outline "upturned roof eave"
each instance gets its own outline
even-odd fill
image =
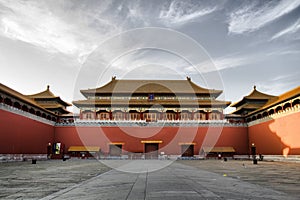
[[[50,86],[48,85],[47,84],[47,89],[41,92],[34,94],[28,95],[24,95],[27,97],[34,100],[52,99],[57,99],[62,105],[66,106],[70,106],[72,105],[67,102],[63,101],[59,96],[55,96],[50,90]]]
[[[47,109],[55,111],[56,110],[58,110],[62,111],[63,114],[67,114],[71,112],[61,107],[57,107],[59,108],[47,108]]]
[[[140,91],[136,92],[128,91],[103,91],[87,90],[80,90],[81,94],[82,94],[86,97],[91,96],[96,96],[101,94],[105,94],[109,95],[114,94],[123,94],[121,95],[128,94],[130,95],[135,94],[147,94],[151,93],[158,94],[173,94],[175,93],[171,91],[170,92],[162,91],[143,91],[145,92]],[[175,94],[179,95],[180,94],[190,94],[194,95],[201,94],[201,95],[206,94],[211,96],[212,95],[213,95],[217,97],[223,92],[220,90],[211,90],[207,91],[200,92],[194,91],[176,91]]]
[[[56,114],[51,111],[44,108],[38,104],[33,100],[26,95],[20,93],[0,83],[0,90],[8,95],[13,96],[13,97],[18,99],[23,102],[35,107],[49,114],[51,114],[57,116]]]
[[[230,107],[239,107],[242,103],[244,101],[244,97],[242,100],[235,102],[230,105]]]
[[[53,100],[51,99],[56,100],[62,105],[65,106],[71,106],[73,105],[69,103],[64,101],[58,96],[53,96],[55,97],[39,97],[31,98],[36,101],[41,100],[50,99]]]
[[[243,114],[241,113],[245,110],[249,110],[247,111],[251,110],[250,111],[254,109],[255,111],[255,108],[243,108],[236,110],[228,114]],[[248,115],[248,114],[247,113],[247,115]]]
[[[242,106],[242,105],[247,103],[246,99],[247,100],[256,100],[252,98],[250,98],[242,97],[244,98],[239,101],[235,102],[230,105],[232,107],[238,107]],[[269,99],[264,99],[267,100]]]
[[[204,94],[213,95],[217,97],[222,93],[222,90],[218,90],[203,88],[192,82],[190,78],[187,78],[187,80],[129,80],[123,79],[125,80],[119,80],[115,78],[117,77],[113,77],[111,81],[102,86],[97,88],[87,89],[80,90],[81,93],[86,97],[93,95],[106,94],[123,94],[142,93],[140,94],[156,93],[169,94],[167,93],[186,94]],[[172,89],[167,90],[169,91],[155,90],[155,89],[151,91],[148,90],[144,91],[129,90],[129,91],[123,88],[122,90],[118,90],[116,87],[117,84],[123,85],[130,84],[129,88],[135,88],[136,84],[141,87],[149,84],[160,85],[164,87],[168,87],[173,88],[175,87],[173,86],[169,86],[173,84],[178,84],[182,86],[182,83],[184,86],[188,86],[188,90],[182,90],[176,91],[177,88],[172,90]]]
[[[79,101],[73,101],[72,104],[78,107],[88,106],[91,107],[109,105],[107,106],[116,105],[124,105],[131,106],[129,105],[136,106],[149,106],[158,104],[164,106],[177,106],[175,105],[184,106],[199,106],[218,107],[225,108],[229,106],[231,102],[223,101],[225,102],[216,102],[212,103],[208,102],[180,102],[182,101],[174,102],[159,102],[155,101],[135,102],[129,102],[115,101],[97,102]]]
[[[241,100],[234,103],[229,106],[234,107],[238,107],[243,104],[246,100],[264,100],[268,101],[273,98],[275,98],[278,96],[275,96],[264,93],[261,92],[256,89],[256,86],[254,86],[252,91],[248,95],[244,96]]]
[[[281,103],[289,99],[296,98],[294,97],[300,96],[300,86],[297,87],[285,93],[280,95],[275,99],[276,98],[271,99],[262,107],[258,109],[247,114],[247,116],[249,116],[262,111],[265,110],[266,110],[273,106]]]

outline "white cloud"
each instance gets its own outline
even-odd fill
[[[289,36],[294,33],[298,32],[300,29],[300,19],[298,19],[295,23],[283,30],[274,35],[271,39],[272,40],[277,39],[281,37],[289,35]],[[293,38],[294,37],[289,37],[289,39]],[[299,39],[299,36],[298,37]]]
[[[87,49],[84,51],[79,52],[78,57],[77,59],[79,63],[85,63],[86,60],[90,54],[96,50],[98,46],[94,44],[95,45],[93,45],[88,49]]]
[[[99,39],[103,39],[104,34],[96,37],[96,33],[85,24],[83,19],[79,17],[75,19],[70,19],[75,14],[68,10],[68,13],[64,13],[64,9],[58,5],[50,10],[49,5],[45,5],[42,1],[38,2],[28,1],[4,1],[0,1],[0,8],[3,14],[0,14],[0,34],[5,37],[15,40],[19,40],[34,45],[52,53],[62,53],[69,56],[73,56],[79,63],[83,63],[88,55],[94,50],[96,49],[96,44]],[[101,25],[106,25],[107,34],[113,27],[108,28],[109,24],[106,22],[102,22]],[[55,13],[58,9],[62,12],[58,15],[59,12]],[[76,23],[70,23],[70,20],[76,21]],[[77,19],[82,19],[77,21]]]
[[[214,64],[215,64],[218,70],[220,70],[228,68],[232,68],[240,66],[247,64],[249,64],[251,62],[251,58],[241,57],[243,56],[238,57],[230,56],[228,57],[221,57],[214,60]]]
[[[296,73],[290,74],[285,74],[277,76],[269,80],[258,82],[256,85],[259,90],[272,95],[280,95],[284,92],[282,91],[287,91],[293,88],[299,81],[298,76],[299,78],[299,74],[297,71]]]
[[[285,50],[281,48],[280,50],[275,51],[265,54],[268,56],[272,56],[276,55],[274,56],[283,55],[300,55],[300,50],[291,50],[293,49],[289,50]]]
[[[198,64],[195,67],[191,66],[186,68],[187,71],[192,72],[196,72],[197,70],[203,73],[211,72],[226,69],[233,68],[241,66],[248,64],[252,62],[252,57],[236,56],[222,56],[224,57],[220,57],[212,59],[212,61],[208,60]]]
[[[292,11],[297,8],[300,4],[299,0],[293,1],[295,0],[286,0],[278,2],[268,2],[261,6],[259,5],[260,1],[256,1],[249,5],[244,6],[241,8],[230,14],[228,21],[228,29],[229,33],[233,33],[240,34],[247,32],[252,32],[257,30],[279,18],[284,15]]]
[[[122,55],[124,56],[118,58],[111,63],[111,67],[113,71],[118,71],[122,73],[127,73],[131,71],[133,71],[139,68],[141,68],[145,69],[144,73],[143,75],[152,70],[152,66],[157,69],[157,66],[161,66],[161,69],[165,68],[172,69],[173,71],[182,72],[182,66],[186,66],[187,62],[183,59],[169,52],[164,51],[159,49],[136,49],[138,50]],[[152,71],[152,73],[156,73],[157,75],[157,71]],[[161,76],[163,72],[161,70],[160,74]],[[170,70],[169,71],[170,74]]]
[[[160,12],[159,18],[163,21],[168,24],[180,24],[185,23],[192,20],[209,14],[217,10],[217,6],[206,6],[202,7],[197,5],[193,5],[188,1],[172,1],[170,5],[165,9]]]

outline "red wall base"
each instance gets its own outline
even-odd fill
[[[47,144],[54,141],[54,126],[53,126],[36,121],[29,118],[12,113],[0,109],[0,154],[47,154]]]
[[[55,136],[56,142],[63,142],[66,146],[66,150],[70,146],[79,146],[83,145],[88,146],[100,146],[102,152],[109,153],[109,143],[125,143],[122,147],[123,151],[132,152],[144,152],[144,144],[140,141],[159,141],[163,142],[159,146],[159,152],[163,152],[167,154],[177,155],[181,154],[181,144],[188,143],[195,143],[194,149],[195,155],[198,155],[201,149],[202,145],[207,147],[218,146],[234,147],[237,154],[248,154],[248,136],[246,127],[187,127],[108,127],[55,127]]]
[[[275,119],[255,125],[249,127],[249,142],[250,144],[254,143],[257,149],[257,154],[281,155],[300,155],[300,125],[299,127],[300,119],[300,113],[295,113],[279,118]]]
[[[248,154],[249,150],[250,144],[254,143],[257,148],[257,154],[274,155],[300,155],[300,134],[299,130],[300,113],[296,113],[248,127],[148,127],[83,127],[66,126],[56,127],[46,124],[12,113],[0,109],[0,154],[46,154],[48,143],[60,142],[65,144],[66,150],[71,146],[79,146],[83,145],[90,146],[100,146],[102,152],[108,153],[110,143],[124,143],[122,147],[124,152],[144,152],[144,144],[140,141],[162,141],[159,145],[159,151],[164,153],[177,155],[181,154],[181,144],[195,143],[194,150],[195,155],[199,154],[202,146],[223,146],[234,147],[237,154]]]

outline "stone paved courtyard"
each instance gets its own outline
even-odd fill
[[[185,160],[187,161],[178,161],[180,163],[196,167],[200,169],[205,170],[216,173],[221,175],[230,177],[259,185],[265,187],[273,189],[284,192],[292,196],[298,197],[300,200],[300,163],[286,162],[267,162],[263,161],[258,163],[258,165],[253,165],[251,161],[234,161],[230,160],[226,162],[218,160],[203,160],[199,162],[191,161]]]
[[[114,199],[229,199],[300,199],[300,176],[299,163],[268,162],[259,162],[258,165],[253,165],[251,161],[236,161],[230,160],[226,162],[219,160],[193,160],[177,161],[157,171],[138,174],[112,170],[97,160],[82,160],[73,159],[65,161],[59,160],[37,161],[37,165],[29,162],[0,163],[0,199]],[[128,161],[120,161],[120,163],[134,166],[138,165],[145,166],[152,162],[157,163],[166,161],[136,161],[131,163]]]
[[[31,164],[31,162],[22,162],[0,163],[0,199],[32,199],[38,199],[58,191],[82,182],[106,171],[110,169],[95,160],[79,160],[68,160],[64,162],[61,160],[37,161],[37,164]]]

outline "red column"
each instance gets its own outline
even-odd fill
[[[176,114],[176,120],[180,119],[179,118],[179,111],[177,111]]]
[[[220,117],[222,121],[224,118],[224,113],[222,112],[220,113],[221,117]]]
[[[83,119],[83,114],[81,108],[80,111],[80,119]]]
[[[206,112],[206,120],[209,120],[209,112]]]
[[[144,112],[140,111],[140,119],[143,120],[143,113]]]
[[[109,114],[109,119],[112,120],[112,111],[110,109]]]
[[[96,111],[94,111],[94,119],[98,118],[97,117]]]
[[[191,120],[195,119],[194,118],[194,111],[192,109],[191,116]]]

